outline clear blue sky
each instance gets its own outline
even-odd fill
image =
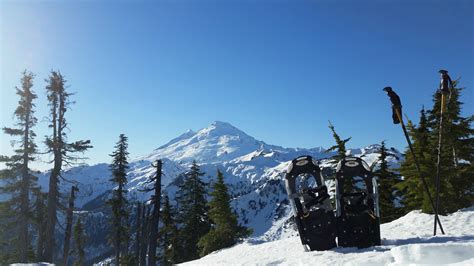
[[[468,0],[456,1],[110,1],[1,1],[0,6],[0,57],[0,126],[10,126],[17,98],[13,87],[18,86],[22,70],[27,69],[37,74],[34,89],[38,93],[37,112],[40,121],[37,126],[38,142],[49,132],[44,118],[47,114],[44,80],[50,70],[60,70],[66,77],[77,102],[68,113],[71,140],[90,138],[95,148],[86,154],[90,163],[111,161],[108,156],[120,132],[129,135],[131,157],[145,154],[190,128],[195,130],[206,126],[215,120],[227,121],[251,135],[268,143],[292,147],[331,146],[333,141],[326,121],[331,120],[342,137],[352,136],[351,148],[387,140],[389,145],[404,149],[405,143],[400,128],[391,124],[390,103],[381,88],[390,84],[400,95],[407,115],[416,120],[422,105],[431,107],[431,97],[439,83],[438,69],[448,69],[453,78],[462,77],[462,85],[468,88],[463,96],[465,114],[473,114],[474,62],[474,3]],[[10,152],[10,139],[1,134],[1,154]],[[39,168],[49,168],[45,163]]]

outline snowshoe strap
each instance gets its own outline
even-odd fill
[[[321,186],[315,188],[309,189],[305,191],[306,194],[312,197],[312,199],[307,203],[305,203],[305,207],[308,209],[312,206],[314,206],[322,203],[329,197],[326,186]]]

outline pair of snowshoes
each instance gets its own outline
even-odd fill
[[[377,183],[369,167],[362,159],[354,157],[347,157],[339,162],[336,171],[336,184],[335,211],[332,205],[328,191],[318,164],[311,156],[300,156],[292,161],[287,171],[285,183],[287,192],[290,200],[300,238],[305,250],[327,250],[338,246],[345,247],[357,247],[362,248],[380,244],[380,226]]]

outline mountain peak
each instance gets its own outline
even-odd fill
[[[215,121],[207,127],[200,130],[195,134],[200,138],[218,137],[225,136],[237,136],[245,138],[253,138],[231,124],[227,122],[217,121]]]
[[[214,121],[211,125],[213,126],[226,127],[234,127],[234,126],[227,122],[221,121],[217,121],[218,120]]]
[[[242,131],[231,124],[227,122],[219,121],[215,121],[212,123],[207,128],[213,127],[212,128],[224,130],[232,130],[242,132]]]
[[[259,141],[227,122],[219,121],[215,121],[207,127],[201,129],[197,132],[189,131],[174,139],[157,149],[151,154],[144,158],[151,160],[158,158],[168,158],[175,161],[182,162],[190,162],[194,160],[207,163],[216,162],[228,161],[259,149],[264,143]]]

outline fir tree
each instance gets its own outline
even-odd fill
[[[4,133],[19,140],[12,142],[17,144],[14,151],[15,154],[11,156],[0,156],[0,163],[4,163],[7,168],[0,171],[0,180],[2,184],[0,191],[8,200],[1,203],[0,210],[3,215],[0,216],[0,230],[4,232],[2,239],[8,243],[6,252],[18,252],[9,256],[17,262],[27,262],[29,250],[31,246],[31,241],[29,229],[32,223],[31,206],[30,205],[31,192],[35,185],[37,178],[31,174],[29,163],[34,160],[34,157],[37,151],[34,139],[36,135],[33,130],[37,120],[34,114],[34,105],[33,101],[37,98],[36,94],[32,91],[34,75],[30,72],[24,71],[21,81],[21,88],[16,88],[16,92],[20,99],[14,114],[17,121],[15,128],[3,127]],[[4,249],[0,247],[2,254]]]
[[[333,146],[326,150],[326,152],[337,151],[336,155],[332,156],[331,159],[331,163],[336,164],[341,160],[345,158],[346,156],[347,151],[346,147],[346,143],[351,140],[351,137],[347,138],[348,139],[343,139],[339,136],[331,122],[329,120],[329,127],[332,132],[336,145]],[[354,186],[354,179],[353,181],[352,179],[345,182],[344,183],[344,191],[352,191],[352,190]],[[335,179],[335,176],[333,172],[330,176],[330,178]]]
[[[15,226],[13,217],[15,216],[16,212],[12,208],[9,201],[0,201],[0,261],[3,263],[15,262],[18,258],[18,248],[14,247],[17,245],[12,245],[12,241],[18,241],[14,238],[16,237],[14,233],[12,234],[11,228]],[[0,175],[3,179],[3,175],[10,176],[12,175],[10,169],[4,169],[0,171]]]
[[[463,117],[461,114],[462,103],[459,98],[463,89],[457,87],[458,81],[454,81],[454,88],[448,98],[447,105],[444,115],[443,128],[443,137],[441,151],[440,188],[440,205],[439,214],[446,214],[471,205],[474,198],[474,167],[472,163],[474,160],[474,129],[470,126],[474,120],[474,116]],[[441,96],[438,92],[433,97],[433,107],[428,113],[428,124],[432,133],[429,140],[433,151],[437,150],[438,146],[441,100]]]
[[[113,159],[110,168],[112,172],[112,177],[110,180],[116,186],[113,191],[112,196],[107,202],[110,206],[112,210],[111,224],[110,241],[114,249],[115,263],[119,264],[121,260],[119,259],[127,257],[127,247],[123,244],[128,242],[127,241],[129,231],[128,224],[129,213],[128,212],[128,201],[126,195],[127,192],[125,188],[127,181],[128,157],[128,139],[124,134],[120,134],[119,139],[115,147],[117,149],[110,155]]]
[[[50,109],[49,126],[52,130],[52,134],[46,138],[45,142],[48,149],[48,153],[52,154],[53,169],[51,170],[49,182],[47,209],[47,221],[46,236],[44,248],[44,260],[52,263],[55,256],[54,252],[55,248],[55,230],[57,222],[57,212],[59,207],[60,187],[60,180],[63,164],[69,165],[73,164],[79,159],[85,159],[73,155],[74,153],[83,152],[92,147],[89,140],[81,140],[69,143],[67,138],[68,124],[66,117],[66,113],[72,103],[69,98],[73,94],[66,92],[66,81],[60,72],[52,71],[50,77],[45,81],[49,84],[46,87],[48,103]]]
[[[176,196],[179,207],[180,205],[179,222],[181,223],[182,227],[179,234],[180,246],[180,262],[192,260],[199,258],[198,241],[203,236],[210,230],[210,222],[208,216],[208,211],[206,199],[206,185],[200,178],[205,174],[200,172],[200,169],[196,162],[194,161],[189,172],[186,173],[183,183],[180,185]]]
[[[153,191],[154,193],[151,197],[151,204],[153,204],[153,209],[150,222],[150,226],[148,255],[148,265],[156,265],[156,256],[157,248],[158,232],[159,220],[161,201],[161,189],[162,167],[162,160],[157,160],[156,164],[151,165],[156,168],[156,174],[148,179],[147,183],[152,184],[152,187],[144,189],[145,192],[149,192]]]
[[[415,160],[408,148],[405,152],[405,159],[402,163],[400,169],[400,174],[405,178],[400,183],[396,185],[398,189],[402,191],[403,195],[402,202],[405,212],[421,208],[423,212],[431,212],[432,210],[429,198],[424,188],[420,177],[416,167]],[[427,123],[426,111],[423,108],[420,113],[420,120],[418,126],[415,126],[410,120],[408,123],[408,130],[413,142],[413,148],[420,166],[421,173],[427,182],[431,195],[434,195],[434,179],[432,178],[435,174],[435,156],[430,149],[431,148],[429,142],[430,132]]]
[[[387,158],[391,156],[391,157],[395,157],[395,155],[389,152],[386,147],[385,142],[386,141],[382,141],[379,151],[380,154],[378,158],[379,167],[375,172],[374,170],[374,175],[378,177],[379,189],[379,204],[381,211],[381,223],[385,223],[397,219],[400,215],[400,209],[396,205],[399,195],[398,191],[395,186],[399,180],[399,175],[390,170],[388,165]]]
[[[336,162],[337,162],[345,158],[346,156],[347,149],[346,148],[346,143],[351,140],[351,137],[350,137],[346,139],[341,139],[341,138],[336,131],[335,128],[331,122],[329,121],[329,127],[333,135],[333,137],[336,143],[337,144],[333,146],[326,150],[326,152],[337,151],[337,154],[332,157],[332,159]]]
[[[85,265],[85,253],[84,249],[85,245],[85,239],[83,225],[80,217],[79,216],[74,227],[74,235],[75,251],[77,258],[76,263],[75,261],[74,266],[80,266]]]
[[[198,245],[201,251],[199,255],[204,256],[214,251],[234,245],[239,238],[243,236],[242,232],[245,236],[251,233],[238,225],[237,216],[232,210],[230,203],[230,198],[226,184],[224,182],[223,174],[218,169],[217,174],[217,180],[213,185],[213,189],[211,193],[212,200],[209,203],[209,217],[213,223],[212,229],[200,239]]]
[[[161,261],[160,261],[162,265],[174,265],[178,260],[178,230],[174,216],[175,212],[173,208],[170,203],[169,198],[166,194],[163,198],[163,202],[162,221],[163,225],[159,233],[159,237],[161,245],[162,253]]]
[[[457,87],[455,81],[455,87],[448,99],[447,108],[444,114],[442,154],[440,173],[440,215],[455,211],[461,208],[470,206],[473,200],[474,188],[474,167],[471,163],[474,159],[474,129],[470,126],[474,120],[474,116],[462,117],[461,112],[462,103],[459,99],[463,89]],[[437,155],[440,114],[440,94],[436,93],[433,97],[433,108],[427,112],[422,111],[418,127],[409,125],[410,134],[413,139],[414,148],[420,162],[421,170],[427,181],[431,194],[435,196],[435,186]],[[420,209],[426,213],[433,213],[427,195],[423,190],[422,185],[415,168],[412,156],[408,153],[405,160],[401,166],[400,173],[404,176],[404,180],[397,186],[404,191],[403,203],[407,210]]]

